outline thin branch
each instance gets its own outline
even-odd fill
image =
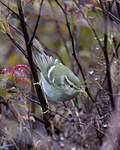
[[[59,21],[56,19],[55,20],[56,29],[60,37],[61,38],[65,48],[69,57],[70,57],[71,59],[72,55],[70,55],[69,49],[67,43],[63,34],[61,31],[60,24],[59,26]],[[52,1],[50,0],[48,0],[48,2],[51,8],[54,18],[56,18],[56,11],[55,13],[54,8],[54,6],[53,8]],[[62,63],[64,61],[60,58],[59,58]],[[55,53],[55,52],[54,51],[54,53]],[[73,65],[73,64],[72,63],[72,65]]]
[[[66,11],[64,9],[58,1],[59,0],[55,0],[58,5],[62,10],[65,16],[66,24],[70,37],[72,45],[73,55],[74,58],[81,72],[84,82],[85,86],[85,90],[88,95],[92,101],[92,102],[96,102],[95,101],[91,94],[89,90],[86,82],[86,78],[83,71],[82,67],[77,58],[77,57],[74,44],[74,40],[71,30],[67,15]]]
[[[26,48],[28,46],[29,36],[27,30],[25,21],[24,14],[22,6],[22,4],[21,0],[17,0],[17,4],[20,18],[19,18],[21,25],[24,36],[25,44],[26,42]],[[29,55],[33,56],[32,55],[31,50],[27,50]]]
[[[16,47],[17,48],[21,51],[19,52],[23,52],[21,53],[26,57],[24,58],[28,59],[28,56],[24,49],[18,44],[12,36],[8,33],[5,34],[9,37],[9,38],[11,41]],[[36,67],[36,64],[33,64],[36,69],[40,71],[40,70],[37,65]]]
[[[17,18],[20,18],[20,16],[14,12],[12,9],[11,9],[5,4],[3,2],[1,2],[1,0],[0,1],[5,7],[8,8],[10,12],[11,11]],[[48,49],[41,41],[40,42],[45,49],[47,50],[50,50],[52,53],[53,51],[51,49]],[[12,26],[17,32],[21,34],[20,31],[18,29]],[[31,30],[32,30],[31,27],[25,22],[26,26]],[[36,35],[35,36],[36,38],[39,39]],[[64,42],[66,48],[67,48],[66,45]],[[59,57],[57,53],[56,54]],[[35,30],[34,32],[36,32]],[[23,33],[22,36],[23,36]],[[54,52],[55,53],[55,51]],[[10,25],[11,25],[11,24]],[[60,59],[60,58],[59,59]],[[62,60],[61,61],[62,61]]]
[[[97,40],[99,45],[103,51],[105,57],[106,65],[106,74],[108,83],[109,97],[110,95],[111,104],[114,110],[114,102],[113,97],[112,86],[111,79],[110,68],[110,64],[108,56],[107,48],[107,44],[108,38],[106,33],[104,33],[104,47],[101,42],[102,41],[100,41],[98,36],[95,30],[92,26],[88,19],[85,17],[83,13],[82,13],[84,17],[88,23],[92,30]],[[107,32],[107,26],[106,21],[107,17],[106,19],[107,12],[108,13],[110,12],[105,10],[101,0],[99,0],[101,5],[102,11],[103,9],[104,20],[105,26],[104,24],[105,28],[105,32]],[[116,48],[118,49],[119,48],[119,44]]]
[[[76,5],[82,15],[87,22],[95,36],[96,39],[101,49],[103,49],[103,47],[102,43],[99,38],[94,28],[93,27],[93,26],[89,20],[80,9],[80,6],[78,5]],[[75,4],[76,4],[76,3],[75,2]]]
[[[19,18],[21,17],[8,6],[0,0],[0,3],[10,11],[18,18]]]
[[[116,4],[118,17],[120,20],[120,5],[116,0]]]
[[[105,59],[106,65],[106,70],[107,82],[109,93],[109,95],[111,103],[113,110],[115,109],[115,105],[113,96],[112,85],[111,77],[110,68],[110,64],[108,54],[108,49],[107,51],[108,47],[108,34],[107,36],[108,30],[108,17],[104,10],[104,8],[103,4],[101,0],[99,0],[100,2],[101,7],[103,11],[104,23],[104,44],[103,51]]]
[[[103,48],[103,46],[96,32],[88,18],[86,17],[85,16],[83,12],[81,12],[84,18],[87,22],[95,36],[96,40],[97,40],[99,45],[102,50]],[[104,13],[110,14],[109,15],[115,19],[118,23],[120,23],[120,19],[119,19],[112,14],[112,13],[105,9],[104,11],[103,9]],[[118,53],[118,50],[120,46],[120,42],[119,42],[115,49],[115,52]],[[76,5],[79,9],[80,9],[78,5]],[[113,1],[112,2],[113,4]],[[98,2],[98,4],[99,4],[99,3]]]
[[[116,16],[106,9],[102,9],[103,13],[105,13],[111,16],[114,20],[115,21],[119,23],[120,23],[120,19],[116,17]],[[101,0],[99,0],[101,7],[104,7],[101,5],[103,5]]]
[[[34,64],[33,61],[31,47],[32,47],[32,43],[30,46],[29,41],[30,39],[28,34],[25,21],[24,16],[24,15],[22,7],[21,0],[17,0],[17,4],[20,17],[20,19],[19,17],[22,29],[24,36],[24,41],[25,39],[26,46],[28,57],[28,61],[30,65],[32,74],[33,76],[34,82],[37,83],[39,82],[39,80],[38,76],[37,71],[33,64]],[[48,105],[45,99],[40,85],[36,84],[38,85],[35,86],[38,97],[41,104],[41,105],[43,112],[46,112],[48,109]]]
[[[27,59],[28,59],[28,57],[25,51],[13,38],[9,33],[6,33],[7,35],[15,46],[22,52]]]
[[[38,17],[36,23],[32,36],[29,42],[28,46],[33,44],[32,43],[32,42],[35,36],[38,26],[39,21],[41,16],[41,12],[43,3],[44,0],[41,0],[39,11]]]
[[[120,42],[119,42],[116,47],[115,50],[117,56],[118,58],[118,50],[120,46]]]
[[[58,112],[53,110],[49,108],[49,111],[55,114],[56,116],[56,114],[63,118],[67,121],[71,123],[71,120]],[[34,103],[40,106],[41,105],[40,102],[37,101],[37,99],[38,98],[34,97],[35,98],[33,99],[29,97],[26,97],[29,102]],[[81,123],[79,124],[83,125],[85,124]],[[36,99],[35,101],[34,99],[35,99]]]

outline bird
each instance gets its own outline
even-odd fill
[[[56,102],[64,102],[71,99],[75,97],[82,91],[82,87],[79,79],[69,68],[60,62],[60,60],[46,54],[43,48],[39,42],[39,41],[34,39],[33,45],[35,48],[35,50],[33,52],[33,60],[35,64],[39,69],[37,71],[40,82],[36,84],[40,84],[44,93],[47,98],[48,101]]]

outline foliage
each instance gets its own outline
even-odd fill
[[[115,114],[119,115],[119,109],[116,103],[119,103],[119,48],[120,44],[119,41],[120,5],[118,1],[88,0],[31,0],[10,0],[0,1],[1,10],[0,19],[0,46],[0,58],[1,56],[0,66],[2,66],[0,70],[0,119],[1,123],[0,128],[0,149],[21,149],[25,150],[30,149],[40,150],[41,149],[60,149],[71,150],[69,149],[95,150],[99,149],[103,140],[104,144],[104,135],[108,126],[112,111],[114,110],[113,116],[117,119]],[[85,94],[81,94],[73,100],[68,101],[64,103],[54,104],[46,100],[39,84],[37,85],[38,78],[37,69],[32,59],[31,55],[38,43],[34,44],[33,39],[37,40],[47,54],[57,58],[74,72],[80,79],[85,90]],[[108,132],[112,132],[109,128]],[[44,112],[47,108],[47,112]]]

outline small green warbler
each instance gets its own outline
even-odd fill
[[[71,99],[78,95],[82,89],[81,86],[81,84],[77,76],[67,67],[63,64],[57,59],[55,59],[51,56],[46,55],[43,49],[39,43],[37,42],[39,41],[34,40],[33,44],[37,49],[33,51],[33,59],[35,64],[39,67],[38,74],[42,88],[44,92],[48,99],[49,100],[55,102],[70,100]]]

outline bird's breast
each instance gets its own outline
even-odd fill
[[[49,83],[42,75],[42,88],[44,92],[48,98],[48,100],[57,102],[58,101],[62,101],[62,95],[60,91],[61,90],[57,90],[59,89]]]
[[[48,99],[49,100],[55,102],[64,101],[69,100],[77,95],[77,93],[71,93],[71,91],[67,89],[65,88],[67,87],[61,86],[59,87],[58,85],[54,86],[56,85],[51,84],[45,79],[43,75],[41,75],[42,87],[42,88]]]

